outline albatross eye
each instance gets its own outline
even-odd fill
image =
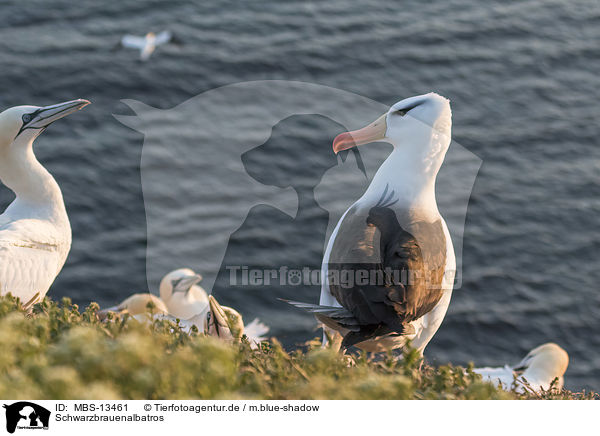
[[[24,124],[25,124],[29,123],[32,119],[33,118],[31,114],[25,114],[22,116],[22,120]]]
[[[420,105],[420,103],[416,103],[411,106],[405,107],[405,108],[394,111],[393,114],[404,116],[411,110]]]

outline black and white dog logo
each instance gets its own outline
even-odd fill
[[[50,416],[51,412],[45,408],[34,403],[25,401],[21,401],[12,404],[3,406],[6,410],[6,428],[9,433],[14,433],[16,429],[48,429]]]

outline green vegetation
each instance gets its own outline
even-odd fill
[[[251,350],[247,343],[231,344],[196,333],[186,334],[176,324],[164,320],[142,323],[125,315],[100,322],[96,315],[99,306],[94,302],[82,312],[66,298],[59,304],[47,298],[27,312],[18,300],[8,296],[0,299],[0,398],[25,399],[331,399],[490,399],[545,398],[568,399],[593,398],[594,394],[579,394],[555,390],[540,395],[503,392],[491,384],[482,382],[479,376],[464,368],[448,365],[435,368],[423,365],[414,351],[410,351],[400,360],[391,356],[375,359],[365,354],[342,356],[332,350],[320,348],[318,340],[306,344],[306,351],[286,352],[275,339],[263,344],[260,350]]]

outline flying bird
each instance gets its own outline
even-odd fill
[[[401,100],[375,121],[362,129],[340,134],[334,139],[333,148],[336,153],[357,146],[377,141],[385,141],[393,144],[393,151],[380,167],[366,191],[343,215],[330,237],[323,260],[321,297],[318,305],[295,302],[289,303],[312,312],[326,327],[343,335],[342,349],[355,345],[367,351],[377,352],[402,347],[408,339],[421,354],[441,324],[450,301],[456,265],[454,251],[446,223],[438,210],[435,194],[435,180],[451,141],[451,108],[447,99],[434,92]]]
[[[177,42],[171,31],[166,30],[156,34],[153,32],[149,32],[143,37],[132,35],[124,35],[121,40],[121,45],[124,47],[140,50],[140,59],[144,61],[148,60],[155,50],[157,46],[169,43],[170,42]]]
[[[494,368],[490,367],[478,368],[474,369],[474,372],[481,375],[483,379],[499,385],[504,390],[510,390],[514,389],[518,392],[525,392],[528,388],[538,392],[549,389],[555,379],[554,387],[561,389],[564,383],[564,374],[567,369],[569,361],[568,353],[562,348],[554,343],[546,343],[535,348],[528,353],[517,365]]]
[[[65,262],[71,246],[71,229],[60,187],[53,177],[36,158],[33,151],[33,142],[51,123],[81,109],[91,102],[80,99],[44,107],[22,106],[10,108],[0,114],[0,181],[15,193],[16,197],[0,216],[0,294],[10,293],[29,305],[43,298],[61,270]]]

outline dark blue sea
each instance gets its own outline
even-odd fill
[[[121,0],[91,1],[0,1],[0,109],[23,104],[46,105],[76,98],[88,98],[94,104],[50,127],[36,142],[35,153],[60,183],[72,224],[73,244],[67,263],[48,294],[54,298],[68,296],[81,306],[96,300],[101,306],[114,304],[134,292],[158,292],[152,279],[167,271],[147,270],[148,227],[142,177],[145,135],[121,123],[112,114],[134,115],[123,99],[136,100],[165,111],[215,88],[250,81],[273,80],[305,82],[345,90],[388,106],[405,97],[435,91],[451,99],[453,114],[453,139],[482,162],[468,204],[462,244],[462,285],[454,294],[446,319],[425,352],[429,362],[486,365],[516,363],[533,347],[552,340],[566,349],[572,359],[565,377],[567,389],[600,389],[600,234],[597,229],[600,212],[600,4],[596,1],[414,1],[214,1],[210,2]],[[261,269],[287,265],[319,268],[327,225],[327,211],[314,201],[313,191],[324,171],[337,163],[330,153],[332,138],[344,129],[323,117],[304,114],[278,124],[260,150],[242,156],[245,171],[261,184],[289,189],[299,200],[295,219],[268,205],[254,207],[241,227],[230,237],[213,293],[222,303],[234,306],[249,320],[258,315],[289,348],[318,335],[313,317],[286,306],[277,297],[317,302],[318,286],[244,290],[228,286],[227,264],[244,263]],[[135,51],[114,49],[123,35],[170,29],[182,43],[159,47],[147,63],[140,62]],[[246,196],[224,181],[210,186],[217,220],[219,206],[236,207]],[[179,139],[171,128],[152,138],[166,148]],[[186,233],[181,252],[211,242]],[[0,187],[0,205],[3,209],[13,198],[9,190]],[[235,99],[231,101],[231,123],[239,122]],[[192,122],[180,134],[193,136],[197,127]],[[168,198],[172,185],[166,184],[161,195]]]

